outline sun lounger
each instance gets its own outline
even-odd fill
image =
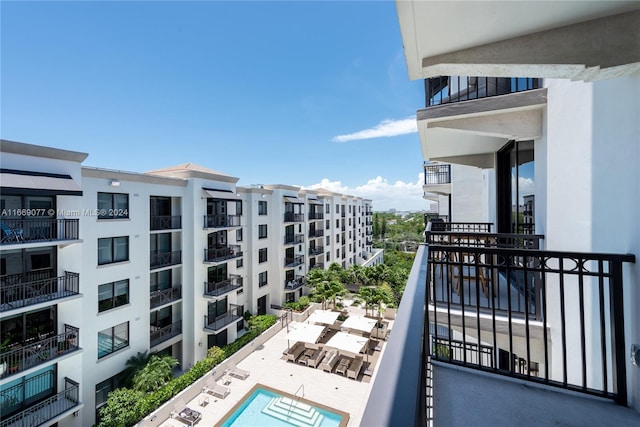
[[[318,365],[322,359],[325,353],[322,349],[318,349],[314,354],[314,355],[309,358],[306,364],[310,367],[317,368]]]
[[[347,370],[350,365],[352,361],[352,359],[348,357],[344,356],[342,357],[341,357],[335,370],[335,372],[341,375],[346,376]]]
[[[239,379],[244,380],[248,377],[249,377],[250,373],[249,371],[243,370],[235,366],[229,370],[229,375]]]
[[[288,354],[288,360],[291,361],[295,362],[301,354],[305,351],[305,347],[303,343],[298,342],[292,347],[291,348]]]
[[[339,357],[337,351],[335,350],[329,350],[331,351],[327,352],[325,356],[320,365],[320,366],[324,371],[328,372],[332,372],[333,369],[338,362]]]
[[[364,363],[362,357],[359,356],[354,359],[350,365],[347,370],[347,377],[356,380]]]
[[[210,377],[207,381],[205,386],[203,388],[202,393],[209,393],[219,398],[224,399],[230,394],[231,390],[229,387],[223,386],[216,383],[214,378]]]

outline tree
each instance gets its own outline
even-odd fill
[[[100,410],[100,421],[97,427],[113,427],[132,426],[141,419],[144,415],[141,404],[145,395],[143,392],[133,390],[126,388],[119,388],[109,392],[106,404]]]
[[[134,377],[139,371],[145,367],[155,353],[148,353],[146,350],[144,353],[138,352],[136,356],[131,356],[125,363],[126,368],[125,370],[124,385],[129,388],[133,386]]]
[[[173,378],[173,368],[178,365],[178,360],[172,356],[166,355],[159,356],[157,355],[152,355],[148,363],[140,370],[135,375],[133,381],[133,388],[135,390],[147,393],[157,389],[163,386]]]
[[[374,238],[380,238],[380,228],[379,217],[377,213],[375,215],[374,213],[373,224],[373,234]]]
[[[380,228],[380,230],[381,238],[384,239],[386,235],[387,226],[387,222],[385,218],[383,218],[382,221]]]

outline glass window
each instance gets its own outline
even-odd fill
[[[260,239],[267,238],[267,225],[265,224],[261,224],[260,226],[259,224],[258,237]]]
[[[242,228],[236,230],[236,242],[241,242],[243,239],[243,232]]]
[[[236,201],[236,215],[241,215],[243,214],[242,205],[242,201]]]
[[[330,229],[330,220],[328,219],[327,218],[326,223],[325,229],[328,230]]]
[[[243,266],[243,258],[240,258],[236,260],[236,268],[244,267]]]
[[[129,303],[129,279],[115,282],[99,285],[98,289],[99,293],[98,312],[102,312],[116,307],[124,305]]]
[[[129,217],[128,207],[129,203],[129,198],[128,194],[116,193],[106,193],[98,192],[98,198],[97,207],[99,211],[98,216],[99,219],[125,218]]]
[[[104,238],[98,239],[98,264],[101,265],[129,260],[129,236],[121,236],[123,237]]]
[[[126,322],[98,332],[98,357],[99,359],[115,352],[129,345],[128,338],[129,340],[129,322]]]
[[[325,211],[328,215],[330,212],[330,205],[328,202],[325,206]]]
[[[327,264],[330,260],[330,253],[328,250],[326,253],[325,259],[326,257],[326,259]]]
[[[258,282],[259,287],[262,287],[267,285],[268,284],[267,279],[267,271],[265,271],[260,273],[259,274]]]
[[[330,236],[326,236],[326,245],[330,245]]]
[[[267,261],[267,248],[261,248],[263,249],[259,249],[259,263],[262,263]]]
[[[258,215],[267,215],[267,202],[265,201],[258,201]]]

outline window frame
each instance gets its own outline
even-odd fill
[[[106,265],[116,263],[129,261],[130,257],[129,243],[129,236],[113,236],[115,237],[98,238],[97,246],[98,250],[98,255],[97,259],[98,265]],[[125,239],[124,242],[126,242],[126,256],[122,259],[116,259],[116,247],[117,239]],[[101,261],[101,242],[105,242],[110,240],[110,256],[109,261]]]
[[[267,262],[268,258],[268,252],[267,248],[260,248],[258,251],[258,263],[262,263]]]
[[[102,359],[123,349],[129,346],[130,334],[130,325],[128,321],[113,326],[109,328],[98,331],[97,339],[98,347],[98,360]],[[100,334],[109,337],[111,342],[111,346],[110,350],[106,353],[102,354],[100,352]],[[125,327],[126,338],[120,345],[116,346],[114,342],[117,335],[116,328],[123,327]]]
[[[258,239],[264,239],[268,238],[268,229],[267,224],[259,224],[258,227]],[[264,231],[264,235],[262,235],[262,231]]]
[[[258,203],[258,215],[260,216],[264,215],[268,215],[267,201],[259,200]]]
[[[129,219],[129,193],[98,192],[96,204],[98,213],[98,219]],[[124,207],[119,205],[122,201],[116,202],[116,196],[125,196],[126,202]],[[101,200],[101,196],[110,196],[110,200],[105,204],[105,200]]]
[[[268,286],[268,271],[263,271],[258,274],[258,287],[261,287]],[[263,279],[264,277],[264,281]]]
[[[130,300],[130,282],[128,278],[123,280],[115,281],[107,283],[101,284],[98,287],[98,313],[101,313],[107,311],[129,304]],[[124,284],[126,289],[125,296],[126,297],[124,302],[118,302],[118,298],[122,295],[116,295],[117,286]],[[109,285],[111,295],[109,299],[101,299],[101,288],[105,287]],[[104,304],[104,301],[112,301],[110,306],[101,308]]]

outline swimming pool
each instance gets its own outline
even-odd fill
[[[264,386],[256,386],[230,414],[226,416],[223,422],[219,425],[223,427],[252,427],[256,426],[267,427],[289,427],[293,426],[302,427],[337,427],[346,425],[348,414],[335,412],[314,405],[304,399],[300,400],[292,396]]]

